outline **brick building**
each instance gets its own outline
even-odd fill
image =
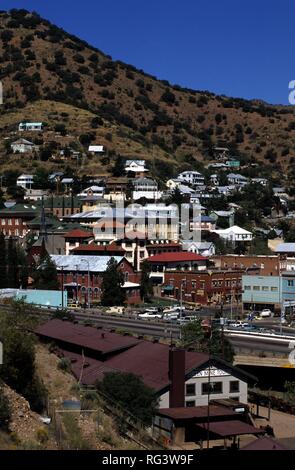
[[[231,254],[227,255],[216,255],[210,258],[212,262],[213,261],[216,268],[225,269],[238,269],[259,268],[260,272],[258,273],[261,275],[278,275],[280,271],[287,269],[286,260],[278,255],[240,255]]]
[[[164,283],[161,292],[161,296],[168,296],[180,300],[181,296],[184,302],[193,303],[199,303],[205,305],[227,303],[240,304],[242,296],[242,275],[246,273],[244,269],[237,270],[218,270],[214,271],[209,270],[203,271],[178,271],[166,270],[164,273]],[[259,273],[259,270],[255,269],[251,270],[254,274]]]
[[[29,204],[18,203],[13,206],[8,208],[4,208],[0,210],[0,231],[6,236],[19,237],[23,237],[27,234],[29,230],[28,223],[34,219],[40,212],[40,208],[36,206]]]
[[[111,256],[67,255],[52,255],[51,258],[57,266],[58,276],[61,288],[67,290],[69,299],[78,300],[81,304],[90,303],[99,303],[101,296],[101,290],[103,274],[107,268],[108,263],[112,257]],[[124,276],[124,285],[121,287],[126,290],[127,304],[137,304],[141,303],[140,294],[140,286],[138,282],[141,278],[135,273],[131,264],[123,256],[112,256],[118,262],[118,269],[122,271]]]

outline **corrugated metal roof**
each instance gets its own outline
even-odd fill
[[[69,322],[65,322],[57,319],[53,319],[42,325],[36,329],[36,333],[41,336],[47,337],[73,345],[80,346],[81,348],[90,349],[101,354],[105,354],[131,347],[138,344],[138,339],[106,331],[101,331],[94,328],[80,325]]]
[[[199,406],[197,407],[189,407],[167,408],[158,410],[157,414],[176,420],[191,419],[200,419],[207,418],[208,414],[208,406]],[[237,413],[231,409],[227,407],[219,405],[210,405],[209,416],[213,417],[226,416],[230,416],[237,415]]]
[[[264,434],[264,431],[244,422],[237,420],[226,420],[228,421],[209,422],[209,431],[221,437],[226,437],[242,435],[251,434]],[[196,423],[196,426],[200,427],[206,430],[208,429],[208,423]]]
[[[88,263],[89,265],[89,272],[97,272],[101,273],[106,271],[108,263],[112,257],[118,263],[122,262],[123,256],[99,256],[91,255],[93,256],[85,255],[50,255],[51,259],[55,262],[58,270],[62,270],[62,266],[64,271],[76,271],[77,269],[81,271],[88,271]]]
[[[282,243],[277,246],[275,250],[276,253],[291,252],[295,252],[295,242],[290,242],[292,243]]]

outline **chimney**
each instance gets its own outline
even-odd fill
[[[170,382],[169,403],[169,408],[184,407],[185,405],[185,355],[186,353],[184,349],[170,348],[169,351],[169,378]]]

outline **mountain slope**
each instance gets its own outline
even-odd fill
[[[128,156],[135,155],[165,162],[169,165],[174,162],[176,167],[185,168],[213,158],[212,147],[221,143],[229,147],[234,155],[240,154],[243,161],[262,161],[276,170],[285,170],[293,164],[292,155],[295,148],[295,117],[293,107],[268,105],[263,102],[229,98],[170,85],[121,62],[115,61],[101,52],[39,17],[24,10],[12,10],[0,13],[0,78],[3,82],[4,98],[0,120],[2,135],[14,129],[17,123],[15,109],[23,108],[23,113],[17,111],[17,119],[22,113],[22,118],[39,119],[38,100],[63,103],[92,112],[88,127],[82,131],[78,123],[72,130],[74,137],[78,138],[83,132],[91,131],[93,140],[102,140],[110,150]],[[69,116],[59,114],[67,128],[71,126]],[[48,115],[46,121],[53,124],[54,118],[50,114],[48,105]],[[98,122],[91,123],[94,116],[99,116]]]

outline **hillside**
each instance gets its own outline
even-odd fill
[[[0,137],[13,137],[20,119],[41,120],[47,123],[45,143],[49,140],[58,140],[56,124],[65,125],[65,140],[60,135],[60,145],[81,145],[79,138],[82,134],[88,133],[88,140],[94,143],[105,145],[109,152],[108,159],[101,163],[93,163],[93,169],[109,171],[115,154],[143,157],[152,161],[154,170],[166,172],[168,176],[178,169],[200,168],[200,164],[213,158],[212,148],[217,144],[225,145],[231,149],[232,155],[240,155],[242,162],[261,162],[284,174],[294,164],[295,134],[295,116],[293,107],[269,105],[258,100],[254,101],[215,95],[211,93],[191,90],[171,85],[119,61],[114,61],[103,53],[38,16],[23,10],[13,10],[0,13],[0,76],[4,91],[4,103],[1,107],[0,126]],[[2,155],[5,156],[4,143],[2,139]],[[81,139],[85,149],[88,141]],[[9,161],[5,157],[5,164],[9,165]]]

